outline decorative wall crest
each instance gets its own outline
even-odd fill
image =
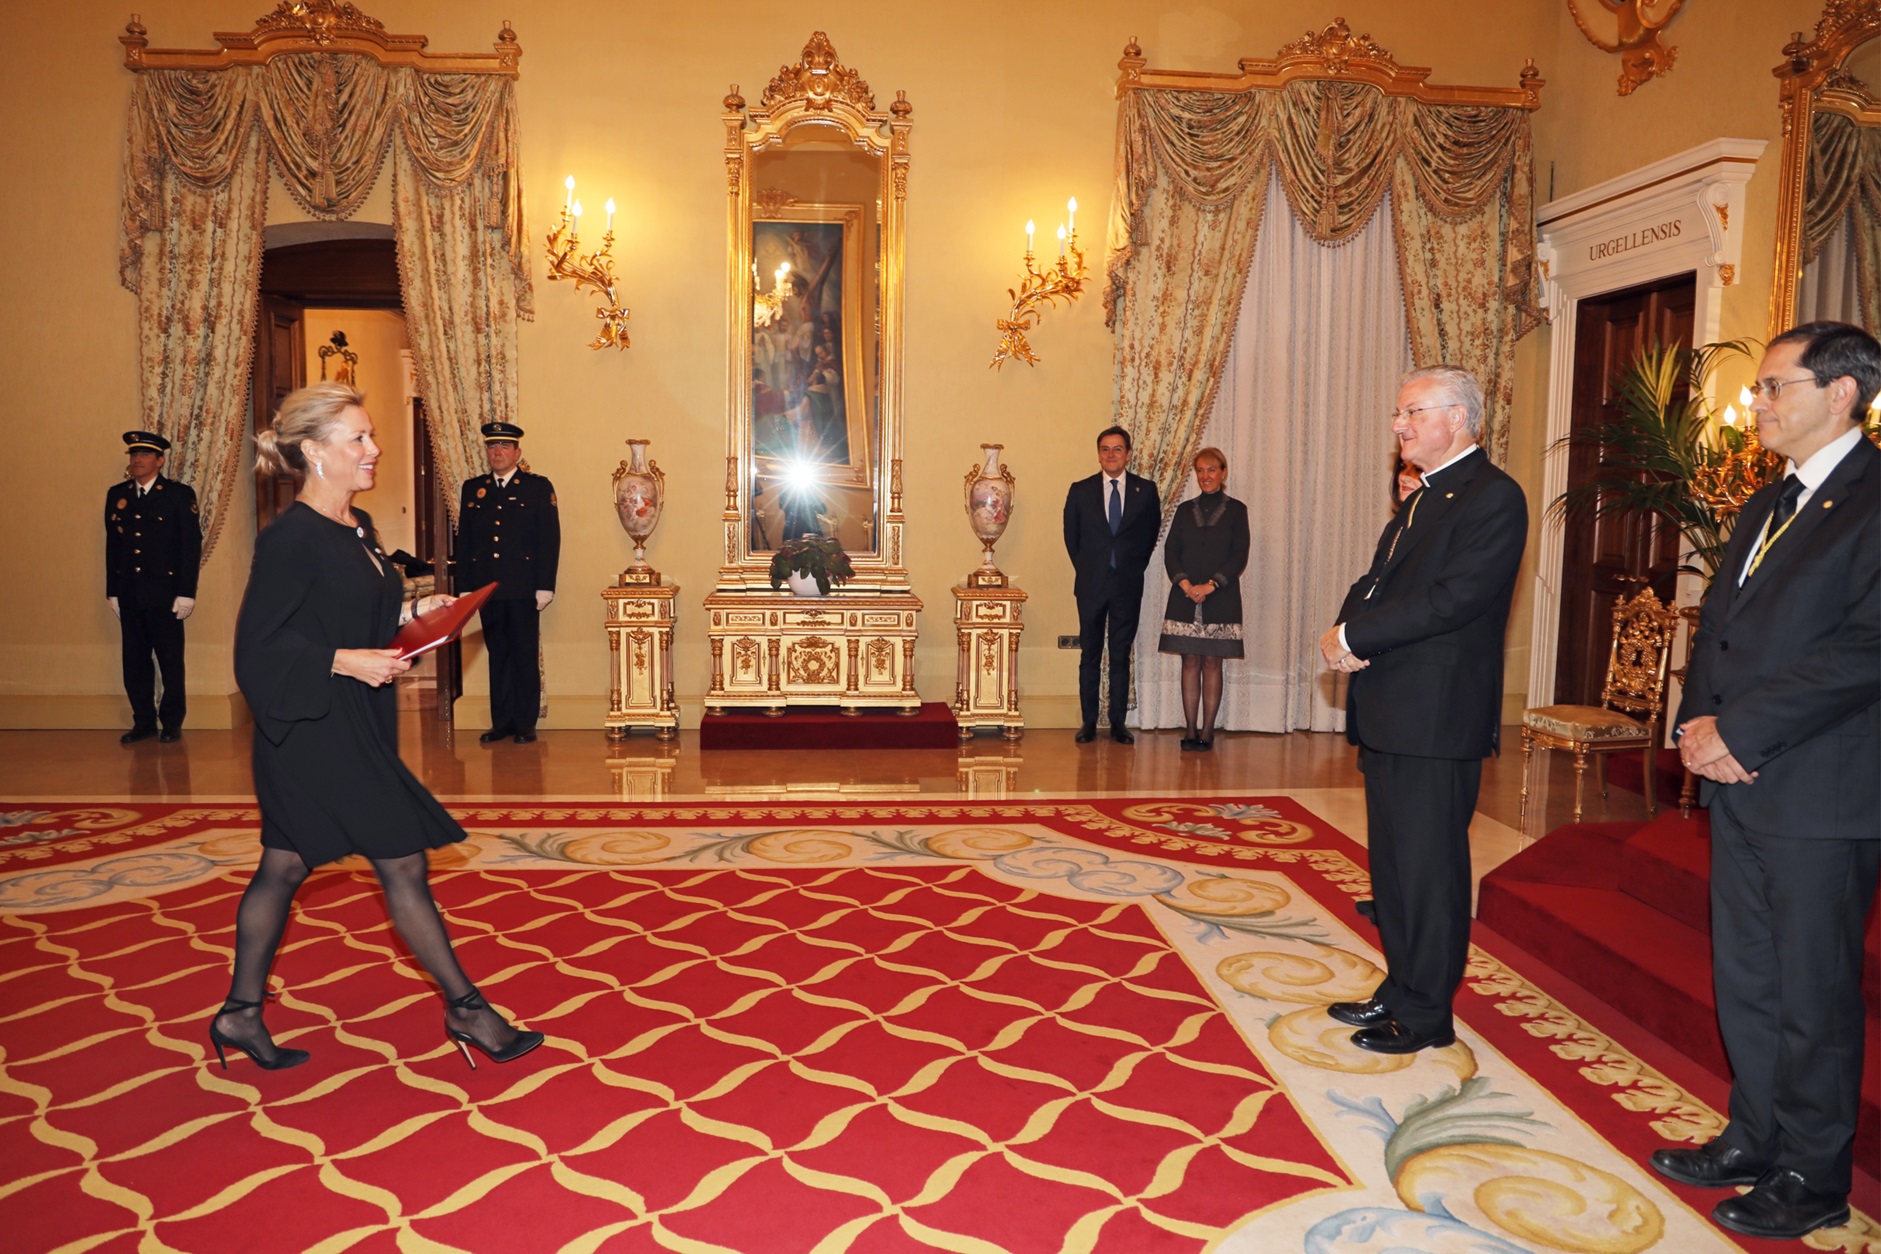
[[[799,99],[812,111],[827,111],[833,101],[841,101],[869,113],[876,108],[871,90],[857,72],[841,64],[836,51],[825,33],[817,30],[805,46],[798,65],[782,65],[778,74],[767,87],[761,99],[761,106],[768,109]]]
[[[258,19],[254,32],[284,32],[306,37],[323,46],[331,43],[337,32],[385,35],[384,24],[367,16],[352,3],[338,3],[334,0],[281,0],[274,11]]]
[[[1568,0],[1568,6],[1578,28],[1594,46],[1604,51],[1620,53],[1622,66],[1617,88],[1619,96],[1629,95],[1644,83],[1670,72],[1676,59],[1676,47],[1662,43],[1660,33],[1682,8],[1684,0]]]
[[[1332,73],[1343,74],[1352,59],[1359,58],[1388,62],[1392,60],[1391,53],[1379,45],[1367,34],[1354,36],[1343,18],[1336,19],[1317,34],[1309,30],[1302,38],[1281,48],[1277,57],[1307,56],[1321,58]]]

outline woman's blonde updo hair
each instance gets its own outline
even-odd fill
[[[256,435],[257,470],[272,475],[290,475],[298,479],[306,475],[309,465],[301,447],[303,440],[325,441],[339,424],[341,414],[350,407],[364,406],[364,394],[347,384],[324,381],[297,389],[283,400],[269,428]]]

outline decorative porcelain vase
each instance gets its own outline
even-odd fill
[[[615,506],[620,523],[635,547],[634,564],[621,575],[621,584],[658,584],[661,576],[645,560],[645,544],[659,522],[664,500],[664,475],[655,463],[648,460],[646,453],[650,440],[629,438],[630,460],[622,461],[612,477]]]
[[[785,576],[785,585],[794,596],[814,598],[823,596],[823,594],[814,576],[797,574],[793,571]]]
[[[1005,587],[1007,580],[994,561],[994,546],[1007,528],[1014,502],[1015,477],[999,459],[1003,444],[983,444],[984,464],[970,469],[965,478],[965,506],[972,532],[984,547],[982,565],[969,576],[969,585],[981,587]]]

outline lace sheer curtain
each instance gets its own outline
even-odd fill
[[[1400,375],[1411,367],[1411,350],[1399,278],[1391,198],[1387,196],[1366,226],[1337,248],[1317,243],[1291,214],[1271,214],[1255,247],[1215,402],[1200,438],[1223,451],[1229,463],[1226,491],[1249,506],[1251,538],[1250,565],[1242,577],[1245,659],[1226,661],[1219,728],[1267,732],[1343,730],[1343,680],[1320,666],[1316,646],[1352,580],[1364,569],[1387,514],[1396,451],[1386,423]],[[1158,546],[1147,581],[1135,662],[1141,727],[1183,727],[1179,659],[1156,650],[1169,585]],[[1196,495],[1191,473],[1175,490],[1178,501]],[[1277,174],[1267,190],[1267,204],[1282,204]]]

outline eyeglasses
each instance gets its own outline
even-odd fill
[[[1802,383],[1812,383],[1819,387],[1826,385],[1819,377],[1813,375],[1791,380],[1779,380],[1772,378],[1752,382],[1747,389],[1753,398],[1768,398],[1773,401],[1779,398],[1783,388]]]
[[[1454,403],[1448,404],[1431,405],[1402,409],[1394,409],[1389,416],[1393,422],[1400,418],[1409,418],[1415,414],[1431,410],[1455,407]]]

